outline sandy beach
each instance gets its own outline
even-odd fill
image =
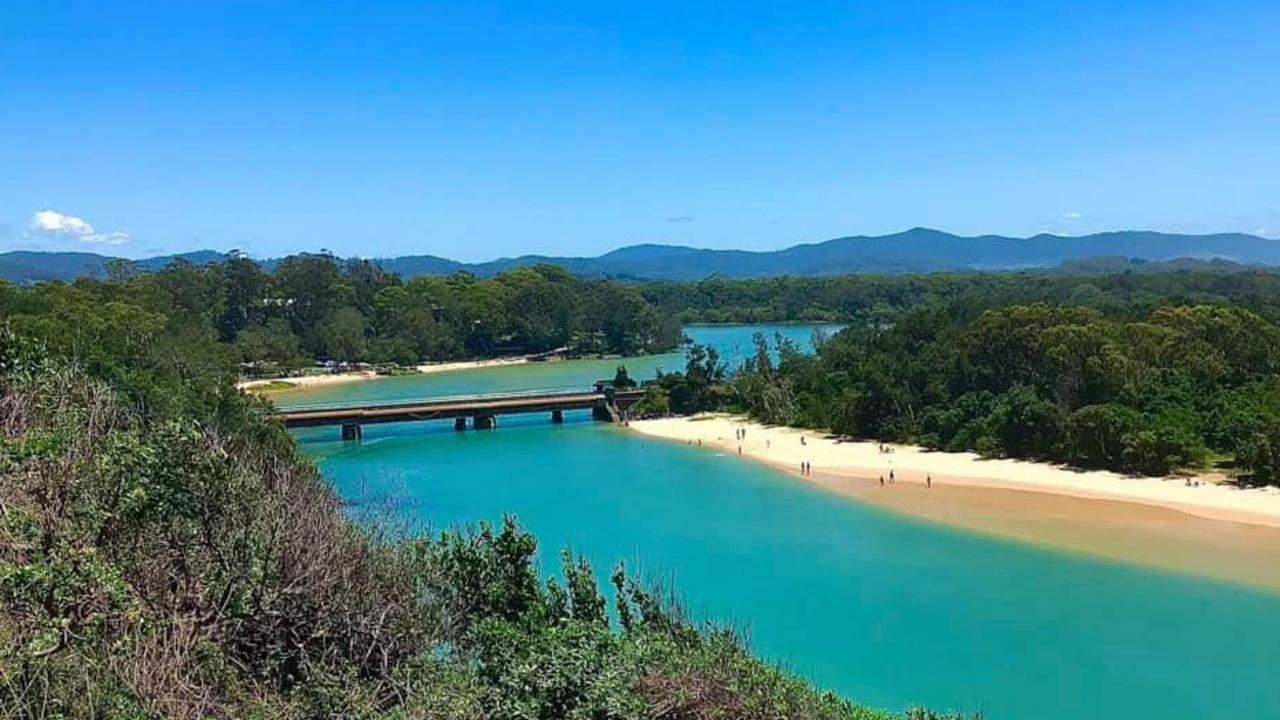
[[[695,445],[736,457],[768,463],[831,491],[898,512],[979,531],[1122,561],[1134,562],[1280,590],[1280,488],[1239,489],[1202,476],[1199,486],[1188,486],[1184,478],[1136,478],[1105,471],[1081,471],[1044,463],[984,459],[974,454],[934,452],[913,446],[889,445],[884,453],[878,443],[837,439],[820,432],[762,425],[723,415],[632,421],[631,430],[648,436]],[[801,461],[811,464],[811,474],[800,475]]]
[[[415,366],[418,372],[426,374],[493,367],[524,364],[530,362],[529,357],[517,357],[497,358],[481,360],[461,361],[454,361],[422,364]]]
[[[243,390],[252,390],[263,388],[263,392],[279,392],[366,380],[377,378],[378,374],[373,371],[357,371],[355,372],[305,375],[275,378],[248,380],[237,383],[236,388]],[[278,387],[282,383],[287,383],[289,387]]]
[[[254,390],[260,392],[283,392],[349,382],[374,379],[381,377],[376,371],[369,370],[341,373],[302,375],[277,378],[246,380],[237,383],[237,388],[244,390]],[[427,363],[415,366],[416,371],[423,374],[429,374],[522,364],[530,362],[529,357],[496,358],[492,359]],[[289,387],[281,387],[285,383]]]

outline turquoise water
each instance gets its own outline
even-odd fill
[[[644,439],[614,427],[590,423],[583,412],[554,427],[542,416],[504,417],[498,431],[455,433],[446,422],[369,426],[362,443],[341,443],[334,427],[299,431],[300,442],[345,497],[394,496],[417,520],[439,526],[514,513],[540,538],[546,568],[553,571],[558,549],[566,544],[589,555],[603,573],[617,558],[674,581],[694,611],[745,626],[757,651],[846,696],[880,707],[901,708],[913,703],[984,710],[993,720],[1280,718],[1280,596],[1143,568],[1086,559],[912,520],[818,490],[782,473],[707,449]],[[525,386],[491,386],[490,370],[454,374],[457,393]],[[751,328],[706,328],[721,332],[719,342],[750,336]],[[365,393],[395,380],[348,385]]]
[[[506,418],[498,431],[456,433],[439,423],[368,427],[362,444],[334,442],[334,428],[304,431],[303,444],[346,498],[391,494],[420,519],[442,526],[513,512],[538,536],[549,567],[562,545],[586,552],[603,572],[617,558],[674,580],[692,609],[747,626],[755,649],[836,691],[873,705],[896,708],[912,703],[985,710],[991,719],[1280,718],[1280,596],[1123,565],[1096,562],[917,522],[816,490],[778,472],[713,451],[634,437],[620,429],[582,421],[555,428],[540,417]]]
[[[632,379],[642,380],[652,378],[658,369],[669,371],[683,370],[685,363],[684,350],[670,353],[618,359],[602,359],[531,363],[520,365],[378,379],[374,382],[356,382],[277,395],[276,402],[283,407],[295,404],[367,401],[394,401],[398,399],[540,389],[588,388],[596,380],[612,378],[619,364],[625,364]],[[715,347],[729,366],[735,367],[752,352],[752,334],[762,331],[772,344],[775,332],[805,347],[810,347],[814,331],[832,334],[840,329],[840,325],[779,324],[775,325],[754,325],[686,326],[685,331],[695,342]]]

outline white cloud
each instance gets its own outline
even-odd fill
[[[1069,220],[1074,220],[1083,218],[1082,213],[1074,211],[1068,211],[1061,214],[1062,219]]]
[[[127,243],[132,239],[130,235],[122,231],[99,232],[88,222],[82,218],[53,210],[47,209],[34,212],[28,227],[34,234],[63,238],[73,238],[86,243],[108,244],[115,245]]]

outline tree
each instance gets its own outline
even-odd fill
[[[1238,439],[1236,447],[1236,461],[1247,473],[1250,481],[1260,484],[1280,484],[1280,418],[1272,416],[1264,425],[1253,432]]]
[[[281,318],[274,318],[263,324],[250,325],[239,332],[234,343],[241,360],[246,362],[262,360],[276,364],[283,368],[292,368],[308,364],[299,339],[291,330],[288,322]]]
[[[342,307],[333,312],[322,325],[321,337],[325,351],[331,359],[342,361],[354,361],[363,359],[366,351],[366,322],[364,316],[353,307]]]
[[[345,283],[335,257],[327,254],[301,254],[286,258],[280,262],[272,276],[273,296],[268,301],[281,310],[290,321],[294,332],[300,337],[306,350],[317,356],[326,351],[324,339],[321,335],[321,325],[332,317],[335,310],[350,304],[351,290]]]
[[[617,367],[613,381],[613,386],[618,389],[627,389],[636,387],[637,383],[629,377],[626,366],[621,364]]]
[[[260,322],[264,319],[263,306],[269,279],[264,270],[255,262],[236,251],[232,251],[221,267],[223,283],[226,289],[224,310],[217,324],[219,336],[225,343],[235,340],[242,329],[254,322]]]

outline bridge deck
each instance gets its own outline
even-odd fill
[[[513,393],[509,394],[429,399],[388,404],[308,407],[299,407],[282,410],[275,415],[289,427],[306,427],[352,423],[369,424],[455,418],[459,417],[590,409],[604,405],[606,397],[602,392],[582,392]],[[620,391],[614,396],[625,401],[638,398],[640,393],[633,391]]]

